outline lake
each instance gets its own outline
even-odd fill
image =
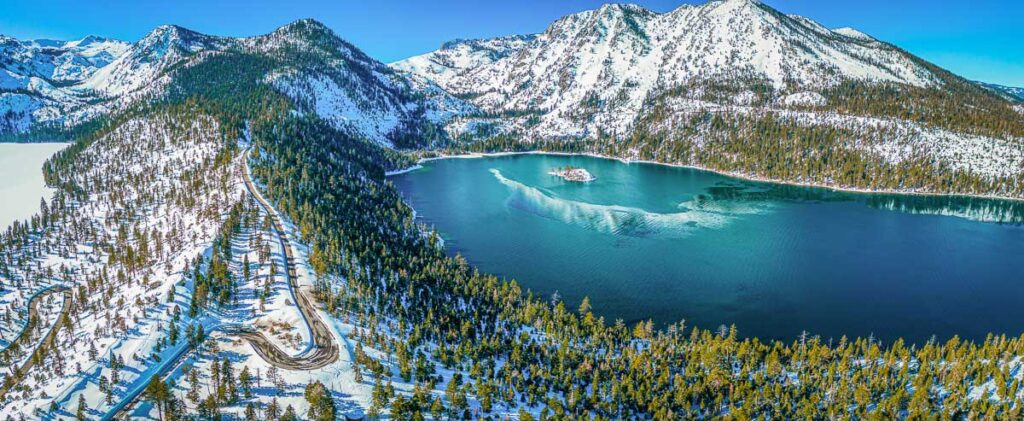
[[[52,189],[46,187],[42,170],[43,163],[57,152],[66,147],[67,143],[34,143],[28,144],[0,143],[0,229],[5,229],[16,220],[26,220],[39,211],[40,200],[44,198],[49,199],[53,193]]]
[[[741,335],[792,340],[805,330],[824,339],[861,336],[890,340],[900,336],[918,344],[934,336],[982,339],[989,332],[1018,335],[1024,332],[1024,202],[950,197],[847,193],[823,189],[747,181],[700,170],[578,156],[531,154],[428,161],[421,169],[390,177],[424,224],[439,230],[449,254],[460,254],[483,271],[514,280],[546,299],[556,293],[573,310],[588,296],[597,315],[632,323],[650,318],[662,326],[686,319],[686,325],[710,329],[735,323]],[[566,166],[584,167],[598,179],[589,183],[569,182],[547,173]]]

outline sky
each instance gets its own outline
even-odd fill
[[[90,34],[135,41],[160,24],[177,24],[203,33],[226,36],[248,36],[266,33],[297,18],[313,18],[325,23],[341,36],[380,61],[389,62],[430,51],[454,38],[477,38],[541,32],[554,20],[567,14],[599,7],[605,0],[291,0],[286,2],[266,0],[164,0],[49,0],[45,1],[1,0],[0,5],[0,34],[21,38],[78,39]],[[806,16],[832,28],[850,26],[898,46],[967,78],[1014,86],[1024,86],[1024,0],[862,0],[855,2],[811,0],[762,0],[782,12]],[[700,3],[704,0],[635,0],[639,4],[661,13],[685,3]]]

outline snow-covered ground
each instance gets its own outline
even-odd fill
[[[5,229],[16,220],[26,220],[39,211],[40,199],[48,199],[54,191],[45,185],[42,169],[43,163],[55,153],[67,146],[67,143],[42,143],[24,144],[0,143],[0,229]]]
[[[214,122],[201,117],[189,122],[170,122],[160,116],[131,121],[85,150],[80,160],[88,166],[64,175],[80,185],[96,187],[86,200],[68,202],[69,209],[47,230],[34,236],[28,248],[4,248],[0,256],[8,262],[18,262],[6,276],[0,276],[0,300],[7,312],[17,312],[28,296],[46,286],[61,282],[75,290],[75,308],[71,318],[74,330],[62,329],[57,337],[56,349],[20,383],[19,389],[0,404],[0,416],[41,415],[55,402],[65,416],[74,413],[79,395],[84,395],[94,417],[100,413],[94,409],[103,406],[106,393],[99,392],[99,383],[107,383],[113,397],[127,389],[132,378],[145,371],[171,317],[175,303],[165,302],[170,289],[182,279],[181,272],[187,262],[209,246],[231,194],[215,188],[226,176],[207,166],[222,145]],[[138,267],[111,258],[112,246],[141,248],[138,240],[144,232],[151,260]],[[184,180],[200,173],[207,181],[194,196],[183,193]],[[124,360],[124,367],[113,371],[109,365],[113,354]]]
[[[229,334],[217,333],[213,335],[218,353],[208,352],[192,356],[168,377],[176,380],[175,393],[181,395],[190,410],[196,410],[198,402],[188,399],[189,391],[194,388],[205,392],[215,387],[209,374],[213,364],[222,364],[223,358],[228,358],[232,364],[235,378],[245,367],[255,377],[251,399],[241,399],[238,403],[221,408],[222,413],[243,417],[246,405],[252,403],[265,407],[275,400],[281,409],[291,405],[300,416],[308,411],[308,403],[303,394],[305,386],[312,381],[321,381],[332,393],[340,415],[362,417],[369,405],[372,393],[372,383],[356,381],[353,369],[353,346],[349,337],[356,327],[347,321],[321,312],[342,348],[339,360],[325,367],[309,371],[292,371],[275,369],[258,355],[248,343]],[[227,311],[238,324],[256,327],[266,334],[274,344],[293,355],[301,353],[310,342],[308,330],[297,308],[283,272],[284,257],[278,242],[274,240],[272,228],[259,222],[257,226],[246,229],[235,238],[236,254],[230,269],[241,279],[243,263],[247,257],[251,265],[259,260],[259,242],[249,243],[254,238],[262,238],[271,253],[265,264],[255,266],[253,281],[242,285],[239,302]],[[292,241],[292,246],[297,267],[298,285],[307,295],[312,296],[315,278],[308,264],[308,246]],[[148,404],[143,404],[130,414],[135,417],[146,416],[156,418],[156,409]],[[262,308],[255,294],[269,281],[270,295]],[[296,226],[287,222],[285,226],[289,238],[297,238]],[[270,279],[270,261],[278,266],[277,278]],[[192,384],[190,375],[185,372],[195,370],[198,383]],[[263,221],[267,214],[260,209],[258,220]]]

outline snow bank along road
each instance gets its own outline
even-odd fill
[[[55,293],[63,293],[64,297],[63,305],[60,314],[52,327],[33,352],[33,355],[53,346],[57,333],[64,323],[71,307],[72,293],[69,288],[62,286],[54,286],[40,291],[31,298],[28,305],[28,319],[25,327],[21,333],[0,355],[8,354],[14,349],[27,349],[32,330],[39,322],[38,305],[40,300]],[[23,364],[11,373],[0,386],[0,398],[6,395],[6,393],[20,381],[36,363],[36,358],[30,356]]]
[[[290,356],[272,344],[263,334],[248,327],[235,327],[225,328],[226,332],[235,334],[247,340],[258,354],[269,363],[280,368],[291,370],[311,370],[324,367],[336,361],[339,356],[339,348],[332,331],[319,315],[314,304],[299,287],[295,261],[292,247],[283,223],[278,213],[265,199],[252,181],[247,160],[248,150],[243,153],[245,164],[243,175],[246,188],[272,218],[273,224],[286,258],[288,281],[301,315],[311,332],[312,345],[296,357]]]
[[[312,342],[306,350],[296,356],[289,355],[275,346],[264,334],[248,326],[230,325],[219,325],[213,329],[245,339],[259,356],[272,365],[287,370],[312,370],[322,368],[335,362],[339,357],[339,348],[332,331],[318,314],[314,305],[299,288],[296,266],[292,247],[283,223],[278,213],[266,200],[252,181],[247,160],[248,150],[242,152],[242,174],[247,190],[260,204],[271,217],[280,244],[285,254],[287,268],[286,275],[300,313],[311,333]],[[100,419],[109,420],[115,419],[127,411],[143,392],[149,380],[135,382],[141,386],[134,389]],[[181,350],[157,370],[149,375],[162,378],[175,368],[193,350],[183,344]]]

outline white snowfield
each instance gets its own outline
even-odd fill
[[[931,86],[940,83],[935,76],[897,48],[848,29],[832,31],[804,17],[784,15],[754,0],[726,0],[697,5],[684,5],[668,13],[657,13],[635,5],[610,4],[559,19],[539,35],[448,43],[437,51],[391,64],[395,68],[429,78],[456,94],[471,97],[474,104],[487,111],[539,110],[544,113],[539,124],[530,131],[546,137],[592,135],[602,130],[608,133],[626,133],[648,98],[662,90],[694,80],[727,80],[746,77],[766,80],[780,90],[792,84],[807,89],[825,88],[846,80],[902,83],[917,86]],[[578,110],[599,107],[591,122]]]

